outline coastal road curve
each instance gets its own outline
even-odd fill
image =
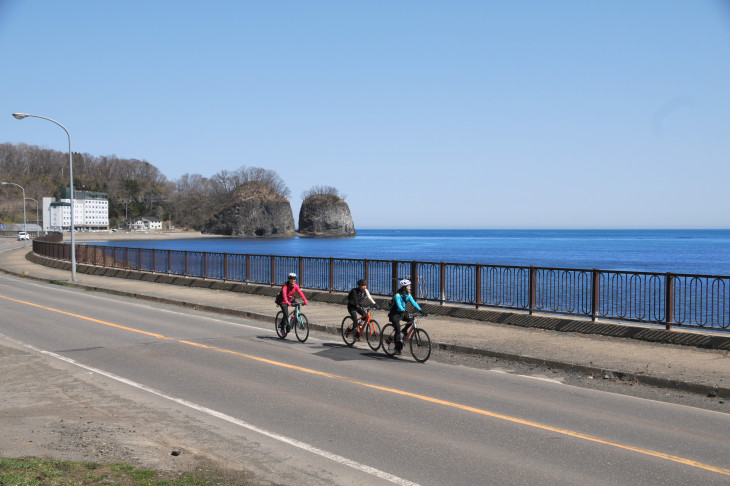
[[[557,382],[432,362],[417,364],[407,354],[392,360],[363,346],[350,350],[335,336],[313,333],[306,343],[277,339],[271,324],[200,313],[0,275],[0,337],[99,377],[109,389],[172,417],[182,432],[195,423],[209,432],[208,448],[224,448],[227,459],[288,484],[415,484],[430,485],[523,484],[630,485],[730,484],[730,415],[570,386]]]

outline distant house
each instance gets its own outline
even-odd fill
[[[159,218],[153,217],[139,217],[132,220],[128,221],[127,225],[127,229],[131,231],[156,230],[162,230],[162,222]]]

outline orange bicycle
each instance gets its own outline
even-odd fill
[[[370,311],[378,307],[365,307],[366,313],[358,319],[357,323],[354,324],[350,315],[346,316],[342,321],[341,328],[341,334],[344,341],[348,347],[353,346],[357,339],[353,330],[355,325],[360,336],[365,336],[369,347],[375,352],[379,349],[382,341],[380,325],[371,317]]]

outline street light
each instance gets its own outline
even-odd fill
[[[23,207],[24,221],[23,230],[27,235],[26,220],[26,216],[25,195],[24,188],[18,184],[9,182],[0,182],[1,185],[13,185],[18,187],[21,189],[23,197]]]
[[[42,116],[23,113],[13,113],[12,116],[19,120],[29,117],[40,118],[51,122],[61,127],[66,133],[68,137],[69,147],[69,159],[70,195],[70,213],[71,223],[70,227],[71,237],[71,269],[72,281],[76,282],[76,265],[75,242],[75,235],[74,226],[75,222],[74,215],[74,200],[73,177],[73,169],[71,145],[71,137],[69,131],[60,123],[52,119]]]
[[[37,200],[33,198],[28,197],[24,199],[32,200],[35,202],[36,206],[36,225],[38,225],[39,219],[38,206],[38,202]],[[41,228],[42,230],[42,227]]]

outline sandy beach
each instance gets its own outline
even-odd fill
[[[75,232],[75,241],[119,240],[140,240],[153,239],[157,240],[172,239],[220,238],[229,238],[228,236],[207,234],[204,234],[198,231],[172,230],[167,230],[163,231],[109,231],[87,232]],[[70,241],[70,232],[64,232],[64,241]]]

